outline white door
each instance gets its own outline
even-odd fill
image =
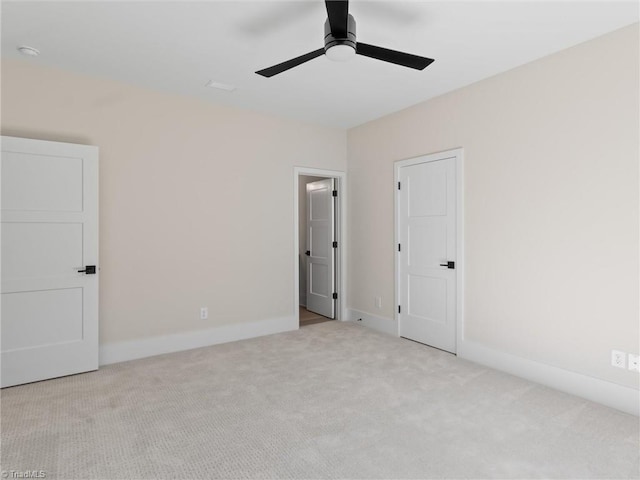
[[[434,160],[399,167],[398,217],[399,335],[452,353],[456,352],[456,175],[456,157],[442,158],[441,154],[422,158]]]
[[[335,238],[335,220],[334,179],[326,179],[307,184],[307,244],[306,248],[307,258],[307,310],[311,311],[330,318],[335,318],[335,250],[333,246]]]
[[[98,147],[7,137],[2,137],[1,178],[2,301],[1,312],[1,387],[9,386],[98,369]],[[93,265],[97,273],[90,273]]]

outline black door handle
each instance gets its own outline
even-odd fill
[[[444,264],[440,264],[440,266],[442,266],[446,267],[450,269],[454,269],[455,267],[455,262],[453,261],[448,261],[448,262]]]
[[[312,253],[308,250],[305,252],[306,256],[310,256],[311,254]]]
[[[91,274],[96,274],[96,266],[94,265],[88,265],[82,270],[78,270],[78,273],[84,273],[88,275]]]

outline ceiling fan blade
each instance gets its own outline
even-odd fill
[[[434,59],[419,56],[380,47],[358,42],[356,46],[356,53],[360,55],[411,68],[419,70],[422,70],[432,63]]]
[[[347,38],[348,20],[348,14],[349,4],[348,0],[325,0],[329,23],[331,30],[331,34],[337,39]]]
[[[264,69],[256,72],[254,72],[258,74],[268,78],[302,64],[324,54],[325,52],[324,48],[322,48],[317,50],[295,58],[273,66]]]

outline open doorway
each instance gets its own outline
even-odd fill
[[[344,173],[304,168],[296,168],[294,182],[296,195],[295,199],[296,229],[295,235],[296,265],[295,299],[299,327],[336,319],[341,320],[347,319],[343,313],[344,299],[344,244],[343,240],[344,224]]]

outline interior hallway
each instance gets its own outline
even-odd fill
[[[323,322],[332,321],[332,319],[322,316],[314,312],[309,311],[303,306],[299,306],[299,315],[300,327],[306,326]]]

